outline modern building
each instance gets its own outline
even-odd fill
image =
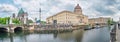
[[[112,19],[110,17],[106,18],[104,17],[100,17],[98,18],[93,18],[89,19],[89,24],[92,26],[98,25],[102,26],[105,25],[103,26],[107,25],[108,20]]]
[[[54,15],[47,18],[46,21],[48,24],[67,24],[80,25],[84,25],[88,24],[88,16],[84,15],[83,15],[81,7],[80,7],[78,3],[77,5],[74,9],[74,12],[68,11],[66,11],[66,10],[58,13]]]

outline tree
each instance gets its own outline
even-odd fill
[[[12,19],[12,22],[15,24],[20,24],[20,21],[17,19]]]
[[[0,24],[6,24],[6,23],[9,18],[7,17],[3,18],[0,18]]]
[[[32,20],[28,20],[27,23],[30,24],[28,23],[33,23],[33,21]]]
[[[110,25],[114,24],[114,21],[111,19],[110,18],[107,22],[108,25]]]
[[[5,17],[6,19],[6,24],[9,24],[10,18],[11,17]]]
[[[46,24],[46,22],[45,21],[41,21],[42,24]]]
[[[5,18],[0,18],[0,24],[9,24],[10,18],[11,17],[3,17]],[[18,19],[14,18],[13,20],[12,18],[12,22],[15,24],[20,24],[20,21]]]

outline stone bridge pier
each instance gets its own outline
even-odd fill
[[[24,30],[28,30],[32,28],[34,29],[34,26],[24,26],[26,25],[16,26],[11,25],[4,27],[0,27],[0,32],[3,33],[4,32],[8,32],[12,33]]]
[[[24,27],[22,26],[15,26],[11,27],[8,27],[8,32],[13,33],[15,32],[24,30]]]
[[[14,26],[12,27],[6,27],[0,28],[1,29],[6,29],[2,32],[8,32],[13,33],[19,31],[21,31],[25,28],[21,26]]]
[[[17,26],[13,25],[9,25],[7,26],[1,26],[0,29],[0,33],[3,32],[1,33],[6,32],[8,32],[13,33],[18,31],[27,30],[34,30],[35,26],[36,25],[21,25]]]

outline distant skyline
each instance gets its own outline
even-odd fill
[[[17,15],[17,11],[18,12],[20,8],[23,8],[25,12],[28,12],[30,20],[32,18],[38,17],[37,18],[39,18],[38,15],[39,17],[39,8],[41,8],[42,16],[42,20],[46,20],[46,18],[57,13],[65,10],[72,11],[73,11],[75,6],[78,4],[80,4],[81,7],[83,11],[83,14],[87,15],[89,18],[100,17],[111,17],[115,20],[117,21],[119,19],[120,15],[120,0],[0,0],[0,17],[12,16],[11,15],[13,14],[11,13],[16,13]]]

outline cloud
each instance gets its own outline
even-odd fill
[[[38,15],[39,15],[40,3],[41,0],[13,0],[15,5],[18,5],[20,10],[20,8],[23,8],[25,12],[28,12],[29,16],[31,19],[38,18],[39,18]]]
[[[3,17],[12,15],[13,13],[17,13],[18,9],[18,8],[13,5],[9,4],[0,4],[0,16]]]
[[[73,11],[75,6],[77,5],[75,4],[80,4],[80,5],[82,8],[83,14],[84,14],[90,17],[91,19],[91,17],[95,17],[106,16],[104,17],[111,16],[113,18],[118,19],[119,15],[120,7],[120,1],[118,0],[13,0],[14,4],[18,6],[17,8],[14,7],[16,11],[17,9],[18,8],[22,8],[27,12],[29,13],[29,17],[33,18],[37,18],[35,17],[39,18],[39,13],[40,15],[39,10],[40,7],[42,10],[42,20],[46,20],[46,18],[59,12],[64,10]],[[7,9],[6,12],[9,12]],[[117,15],[117,18],[114,17]]]
[[[17,10],[18,9],[14,6],[9,4],[0,4],[0,12],[16,12]]]
[[[120,15],[117,14],[120,14],[119,10],[120,12],[120,7],[119,9],[120,5],[120,1],[118,0],[81,0],[82,6],[81,4],[81,7],[83,7],[83,13],[89,16],[90,17],[112,17],[116,22],[120,16]],[[84,3],[87,2],[85,3],[89,3],[86,5],[84,5]],[[86,1],[85,2],[82,2],[82,1]],[[87,8],[87,6],[88,6],[88,7]],[[92,15],[89,15],[90,14]]]

